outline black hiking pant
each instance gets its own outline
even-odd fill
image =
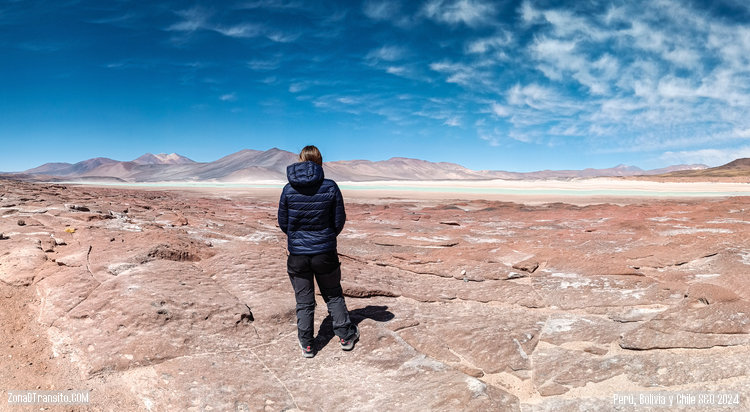
[[[288,255],[287,268],[290,280],[294,289],[296,301],[296,310],[299,342],[304,346],[312,345],[314,338],[314,324],[315,298],[313,278],[316,280],[322,296],[327,305],[328,312],[332,319],[334,333],[340,338],[349,339],[355,335],[356,330],[350,319],[340,282],[341,278],[340,264],[336,250],[316,255]]]

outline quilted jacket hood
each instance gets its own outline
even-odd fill
[[[291,164],[287,168],[287,177],[290,184],[295,187],[309,187],[319,185],[324,179],[324,172],[322,166],[310,161]]]

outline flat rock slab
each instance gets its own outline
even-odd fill
[[[636,326],[618,322],[602,316],[582,315],[578,315],[570,313],[551,314],[544,322],[544,326],[541,330],[539,340],[560,346],[566,343],[575,342],[585,342],[592,345],[599,345],[606,346],[613,342],[617,341],[621,335]]]
[[[544,317],[519,308],[512,310],[489,307],[473,302],[461,303],[423,304],[397,318],[407,319],[419,323],[396,331],[402,338],[417,350],[443,362],[454,365],[468,371],[479,371],[481,375],[506,371],[511,372],[531,369],[529,354],[533,352],[544,324]],[[395,313],[405,313],[396,306]]]
[[[57,327],[71,332],[75,338],[69,349],[81,358],[87,373],[91,375],[110,370],[125,370],[195,353],[238,349],[255,343],[258,339],[251,326],[242,322],[242,314],[247,313],[247,307],[209,278],[205,273],[188,263],[179,264],[156,261],[135,268],[99,285],[81,302],[55,323]]]
[[[88,297],[90,293],[101,284],[84,268],[70,267],[57,267],[52,269],[51,273],[45,275],[43,279],[37,283],[37,291],[41,298],[41,305],[39,311],[39,321],[48,325],[52,325],[60,318],[64,316]]]
[[[0,281],[13,286],[27,286],[33,282],[42,265],[46,262],[47,258],[38,241],[32,241],[26,240],[12,244],[5,240],[1,247],[10,247],[10,250],[0,256]]]
[[[712,304],[707,304],[698,300],[685,302],[659,314],[638,327],[623,334],[620,344],[622,348],[643,350],[647,349],[690,348],[709,348],[715,346],[729,346],[750,344],[750,302],[742,301],[721,302]]]
[[[346,353],[336,349],[321,353],[311,360],[299,358],[283,367],[278,366],[278,360],[295,344],[279,345],[268,345],[258,348],[256,353],[293,394],[300,409],[305,410],[377,410],[381,409],[408,410],[420,409],[441,411],[464,410],[519,410],[517,398],[498,388],[488,385],[418,351],[403,341],[393,332],[370,323],[361,325],[362,334],[371,337],[362,342],[356,352]],[[310,382],[324,382],[331,387],[346,387],[348,391],[334,391],[323,394],[310,389]]]
[[[535,291],[541,296],[546,305],[562,309],[578,309],[594,307],[606,307],[631,306],[653,304],[673,304],[678,302],[684,297],[675,291],[651,278],[636,276],[583,275],[576,273],[561,272],[553,269],[543,269],[530,278]]]
[[[660,352],[621,352],[599,355],[579,350],[545,346],[536,351],[532,356],[535,367],[534,381],[538,389],[553,386],[561,389],[554,394],[565,393],[574,388],[580,388],[589,384],[603,382],[621,375],[626,377],[632,388],[666,388],[673,386],[693,385],[697,387],[704,387],[707,383],[737,378],[746,378],[750,371],[750,366],[745,359],[750,353],[746,347],[723,350],[712,350],[704,352],[688,351]]]
[[[298,410],[293,397],[276,378],[272,371],[265,367],[261,360],[250,350],[244,350],[228,353],[205,353],[169,359],[159,364],[123,373],[123,379],[130,381],[132,391],[136,393],[141,406],[145,410],[191,410],[202,411],[211,408],[215,410],[250,411],[267,411]]]
[[[491,280],[481,282],[442,277],[427,273],[406,271],[401,268],[377,265],[357,264],[350,269],[351,275],[345,282],[353,285],[364,294],[373,295],[386,295],[376,291],[388,291],[388,295],[397,296],[403,296],[422,302],[433,302],[458,299],[474,301],[486,303],[494,301],[531,307],[538,307],[543,304],[540,297],[530,284]]]

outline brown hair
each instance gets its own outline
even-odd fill
[[[307,161],[311,161],[318,164],[322,166],[323,161],[322,160],[322,156],[319,150],[316,146],[312,145],[308,145],[303,148],[299,155],[299,160],[302,162]]]

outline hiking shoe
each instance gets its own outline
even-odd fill
[[[313,358],[315,355],[312,345],[302,346],[304,345],[300,342],[299,341],[299,345],[302,350],[303,356],[303,357],[308,358]]]
[[[347,351],[349,351],[353,349],[356,342],[359,340],[360,334],[358,327],[355,324],[355,334],[352,338],[348,340],[341,338],[340,337],[340,342],[342,350]]]

